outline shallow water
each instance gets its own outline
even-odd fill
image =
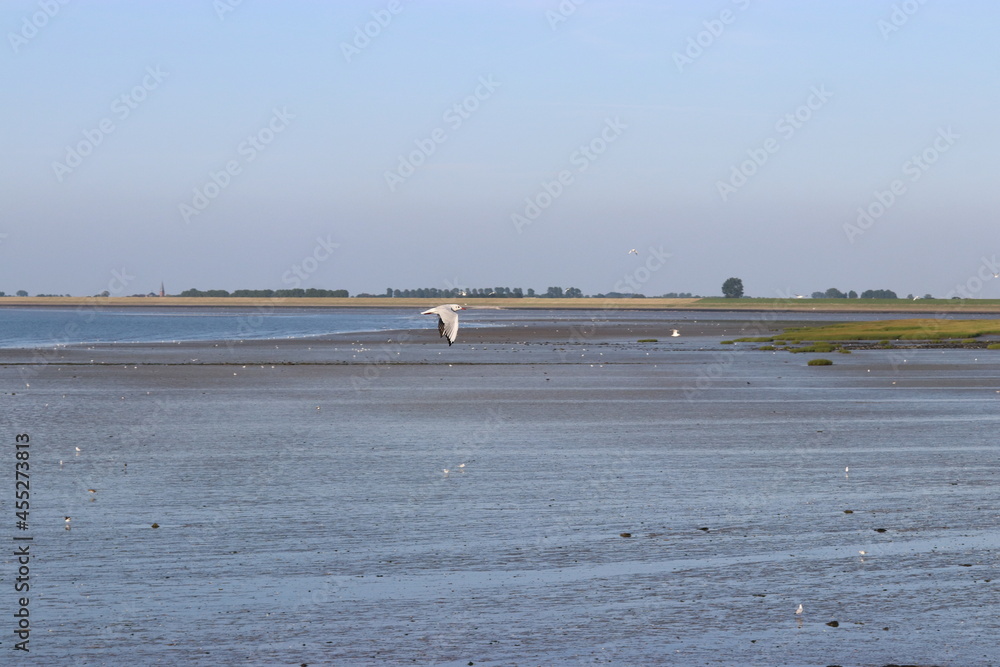
[[[21,307],[7,306],[0,308],[0,349],[37,347],[48,348],[87,343],[144,343],[190,341],[285,340],[324,336],[336,333],[436,329],[435,317],[420,315],[421,308],[277,307],[265,303],[258,307],[77,307]],[[577,331],[597,323],[617,323],[624,317],[638,324],[661,321],[666,325],[682,327],[692,323],[707,323],[711,326],[742,318],[762,324],[799,320],[805,317],[830,322],[884,319],[885,313],[822,313],[818,316],[791,312],[738,313],[709,311],[627,311],[620,309],[566,310],[471,308],[461,314],[461,329],[515,327],[542,322],[556,324],[577,325]],[[927,314],[897,313],[892,318],[932,317]],[[989,318],[993,315],[969,313],[960,316],[967,319]]]
[[[22,366],[0,366],[5,438],[24,431],[32,435],[32,656],[49,664],[439,664],[448,665],[655,664],[878,665],[889,663],[973,665],[1000,663],[995,643],[1000,615],[997,575],[999,360],[982,350],[865,351],[836,356],[834,367],[807,367],[803,355],[727,349],[703,339],[681,347],[569,342],[452,349],[414,344],[324,347],[328,365],[253,365],[261,351],[236,350],[246,365],[49,365],[21,383]],[[15,567],[5,553],[4,576]],[[9,588],[2,604],[14,611]]]

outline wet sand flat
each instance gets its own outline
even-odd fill
[[[1000,605],[997,580],[999,357],[986,350],[873,350],[833,356],[833,367],[807,367],[807,357],[718,343],[759,326],[752,322],[703,323],[672,339],[664,323],[631,323],[621,315],[614,326],[536,322],[515,330],[465,329],[450,349],[433,331],[388,332],[296,341],[89,347],[0,352],[4,431],[31,435],[32,513],[31,655],[50,664],[348,664],[539,665],[566,664],[752,664],[771,665],[996,664]],[[5,576],[15,567],[9,553],[2,558]]]

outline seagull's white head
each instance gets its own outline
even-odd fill
[[[455,312],[456,312],[460,310],[465,310],[465,307],[462,306],[458,304],[448,304],[444,307],[446,307]]]

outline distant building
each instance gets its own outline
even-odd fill
[[[165,290],[163,282],[161,282],[161,287],[159,292],[159,296],[161,297],[165,297]]]

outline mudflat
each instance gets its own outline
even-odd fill
[[[633,321],[621,312],[600,323],[570,318],[503,328],[463,328],[450,348],[433,328],[298,340],[67,347],[0,351],[0,394],[9,467],[15,434],[30,435],[31,515],[25,534],[31,536],[31,655],[50,664],[74,663],[551,665],[555,664],[996,664],[1000,603],[997,580],[999,352],[984,350],[866,350],[830,356],[833,366],[808,367],[809,356],[720,343],[773,326],[750,320],[685,322],[673,338],[670,321]],[[17,565],[8,548],[1,565],[11,577]]]

